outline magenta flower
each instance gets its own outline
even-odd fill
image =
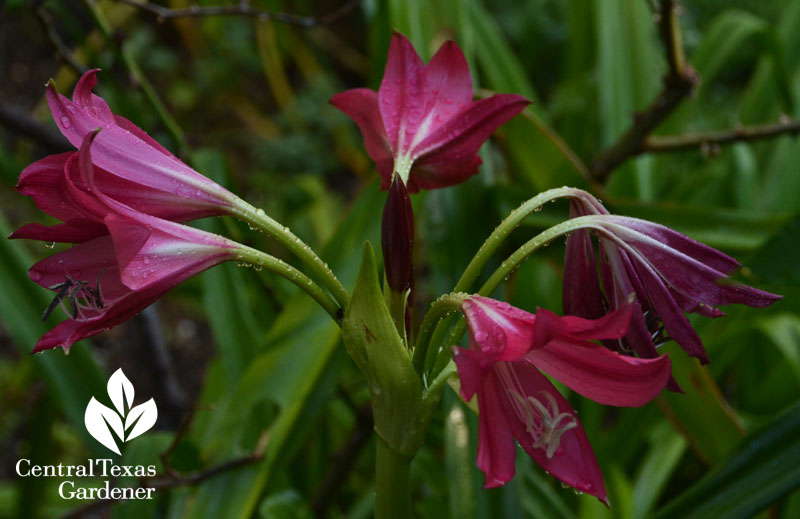
[[[85,136],[99,128],[104,128],[94,141],[92,157],[97,184],[107,195],[143,212],[176,221],[186,221],[197,218],[232,212],[231,206],[237,198],[224,188],[187,166],[143,131],[128,120],[111,112],[105,101],[92,93],[98,69],[85,72],[75,87],[72,101],[57,93],[52,82],[47,86],[47,99],[54,120],[65,137],[76,147],[80,146]],[[20,185],[42,205],[54,210],[60,201],[52,192],[43,187],[41,193],[39,181],[53,178],[69,158],[69,153],[46,158],[27,167],[20,179]]]
[[[97,131],[86,135],[78,153],[66,158],[64,173],[57,177],[60,198],[47,198],[43,193],[57,190],[52,186],[41,189],[35,196],[52,201],[60,200],[54,210],[66,223],[50,227],[27,225],[11,236],[75,243],[79,244],[40,261],[29,270],[29,276],[43,287],[53,290],[71,317],[44,335],[36,344],[34,352],[60,346],[67,350],[74,342],[106,330],[130,318],[162,296],[166,291],[207,268],[236,257],[237,244],[219,236],[140,212],[106,195],[94,180],[97,169],[92,167],[90,148]],[[43,172],[31,173],[52,180],[57,176],[43,164]],[[62,157],[49,159],[55,164],[60,164]]]
[[[385,73],[378,92],[363,88],[353,89],[334,95],[329,102],[351,117],[359,125],[367,153],[375,161],[382,178],[382,189],[389,189],[394,172],[399,175],[411,193],[424,189],[435,189],[460,183],[476,173],[481,160],[476,152],[493,131],[519,113],[530,101],[519,95],[500,94],[473,102],[473,85],[465,57],[455,42],[447,41],[426,66],[403,34],[395,33],[391,41]]]
[[[602,475],[590,444],[574,410],[540,371],[544,371],[578,393],[600,403],[618,406],[641,406],[659,394],[666,384],[670,370],[669,358],[641,359],[622,356],[590,341],[619,338],[627,332],[632,309],[632,304],[595,321],[570,316],[560,317],[544,309],[538,309],[535,315],[489,298],[472,296],[461,305],[470,331],[470,349],[453,348],[461,386],[461,394],[468,402],[476,393],[480,413],[477,465],[485,473],[485,488],[505,485],[514,475],[515,439],[536,462],[562,482],[608,503]]]
[[[623,341],[616,341],[615,348],[623,352],[632,350],[642,357],[648,358],[657,356],[656,343],[668,339],[673,339],[690,355],[705,363],[710,362],[701,341],[683,312],[695,313],[708,317],[717,317],[726,315],[715,306],[737,303],[755,307],[764,307],[783,297],[727,280],[727,276],[739,268],[739,262],[723,253],[661,225],[629,217],[610,215],[596,199],[585,193],[571,201],[571,217],[595,215],[568,238],[564,271],[564,312],[592,319],[625,305],[632,299],[639,302],[641,310],[633,313],[630,329]],[[600,269],[594,251],[591,233],[599,240]]]

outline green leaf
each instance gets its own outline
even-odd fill
[[[597,45],[597,80],[602,131],[602,146],[609,146],[629,128],[635,112],[647,105],[655,98],[659,89],[658,79],[661,74],[662,52],[658,46],[655,25],[646,2],[635,0],[606,0],[595,2]],[[643,157],[626,164],[614,175],[611,187],[614,192],[628,192],[633,185],[636,194],[645,199],[653,198],[651,157]]]
[[[745,433],[738,417],[725,400],[705,366],[701,366],[697,360],[688,356],[675,344],[668,344],[662,347],[662,352],[667,351],[673,367],[673,374],[683,390],[683,394],[665,391],[657,398],[667,418],[686,439],[696,454],[706,463],[712,465],[722,461],[740,440]]]
[[[800,382],[800,317],[794,314],[786,312],[776,315],[765,317],[757,321],[757,327],[768,337],[783,356],[786,362],[792,369],[796,377],[798,382]]]
[[[263,500],[259,510],[260,517],[264,519],[311,519],[313,514],[301,495],[296,490],[287,490],[271,495]]]
[[[761,36],[769,29],[769,24],[764,20],[746,11],[737,9],[728,9],[717,16],[707,27],[701,44],[691,56],[691,61],[702,78],[697,97],[704,97],[708,89],[714,82],[715,78],[727,62],[739,58],[746,43],[751,43],[751,39]],[[755,42],[761,43],[762,39]]]
[[[662,422],[662,423],[652,429],[650,447],[640,466],[633,490],[632,499],[633,517],[638,518],[651,517],[655,506],[660,496],[687,447],[686,440]]]
[[[748,265],[759,281],[772,284],[786,284],[795,285],[800,284],[800,243],[797,238],[800,234],[800,214],[797,214],[775,233],[748,261]]]
[[[796,404],[767,425],[747,437],[728,458],[717,465],[714,470],[683,494],[661,509],[656,515],[657,519],[681,517],[689,518],[724,517],[750,517],[754,516],[800,485],[800,465],[797,461],[800,457],[800,404]]]
[[[313,416],[315,402],[318,411],[323,405],[314,398],[328,374],[329,367],[340,343],[340,330],[320,308],[304,294],[298,294],[287,303],[270,330],[264,352],[251,362],[231,397],[219,403],[221,407],[199,441],[204,447],[204,457],[220,462],[242,453],[237,441],[219,434],[242,426],[242,416],[248,416],[269,433],[263,458],[260,462],[214,478],[200,485],[186,516],[213,519],[224,517],[250,517],[256,509],[275,471],[286,461],[288,444],[302,431],[308,431],[307,423]],[[373,216],[380,213],[385,197],[377,188],[377,182],[368,185],[322,254],[346,286],[354,282],[358,267],[358,248],[365,239],[378,239],[379,221]],[[280,407],[276,416],[264,415],[258,404],[266,400]]]
[[[242,269],[228,262],[202,274],[203,290],[203,300],[218,352],[218,357],[224,372],[225,390],[231,390],[256,352],[261,348],[264,336],[263,329],[259,326],[253,311],[256,307],[248,301],[249,288]],[[224,155],[216,149],[197,150],[192,155],[192,162],[211,179],[224,186],[229,184]],[[218,234],[227,234],[222,222],[218,219],[205,219],[197,225],[204,230]],[[258,306],[261,322],[269,322],[270,314],[268,305]]]

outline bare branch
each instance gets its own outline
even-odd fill
[[[361,0],[350,0],[334,11],[320,18],[302,16],[286,13],[278,13],[265,11],[251,6],[246,0],[242,0],[235,4],[215,6],[191,6],[187,8],[170,9],[150,2],[138,0],[119,0],[123,3],[148,12],[156,16],[159,22],[169,19],[192,17],[223,16],[236,16],[251,17],[261,21],[276,21],[292,25],[308,28],[331,23],[344,16],[360,4]]]
[[[678,4],[673,0],[662,0],[660,11],[657,16],[659,25],[659,32],[664,44],[669,70],[663,81],[664,85],[662,91],[654,101],[640,113],[635,114],[632,126],[611,147],[600,153],[590,165],[591,174],[600,182],[604,182],[613,170],[629,158],[640,154],[643,150],[643,145],[648,135],[666,119],[684,99],[690,96],[699,80],[691,66],[686,63],[683,48],[680,27],[678,20]]]
[[[703,149],[738,142],[745,142],[766,139],[786,134],[797,136],[800,131],[800,120],[793,120],[786,118],[777,123],[739,127],[729,130],[704,133],[669,136],[653,136],[646,138],[641,147],[641,152],[659,153],[676,151],[697,148]]]
[[[43,146],[51,152],[57,153],[71,150],[75,150],[68,141],[53,127],[44,125],[34,119],[26,112],[14,106],[6,106],[0,99],[0,124],[4,125],[18,134],[25,135]]]
[[[89,69],[77,61],[70,50],[55,29],[52,16],[50,12],[42,7],[37,7],[34,12],[42,27],[58,56],[70,67],[80,75],[84,74]]]
[[[152,488],[159,490],[174,488],[196,484],[221,474],[260,461],[264,455],[257,449],[255,453],[214,466],[208,469],[183,476],[177,477],[170,476],[153,480],[142,479],[138,488]],[[103,499],[94,501],[72,511],[65,515],[60,519],[76,519],[92,515],[118,501],[114,499]]]

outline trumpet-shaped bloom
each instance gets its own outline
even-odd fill
[[[461,386],[461,394],[467,402],[477,394],[479,413],[479,439],[477,463],[486,476],[485,487],[494,487],[506,484],[514,475],[515,439],[536,462],[562,482],[607,502],[602,475],[590,444],[574,410],[542,373],[547,373],[578,393],[603,404],[619,406],[641,406],[656,396],[665,387],[671,366],[666,355],[649,360],[622,356],[590,341],[619,338],[626,333],[633,308],[629,305],[598,320],[588,320],[572,316],[560,317],[544,309],[538,309],[535,315],[488,298],[473,295],[463,303],[462,310],[466,317],[470,336],[470,349],[453,348]]]
[[[564,312],[592,319],[625,305],[632,299],[639,302],[641,310],[633,313],[630,329],[623,341],[617,341],[616,348],[624,351],[630,348],[643,358],[657,356],[656,342],[668,337],[675,340],[687,353],[705,363],[709,361],[701,340],[683,312],[695,313],[708,317],[717,317],[726,315],[715,306],[737,303],[755,307],[765,307],[782,297],[728,280],[727,276],[739,268],[739,262],[723,253],[661,225],[629,217],[610,215],[596,199],[586,193],[571,200],[571,216],[592,216],[582,229],[573,232],[567,241],[564,274]],[[591,234],[599,239],[600,269],[595,254]]]
[[[76,147],[80,146],[85,136],[99,128],[103,129],[93,144],[92,162],[96,170],[96,182],[109,196],[143,212],[176,221],[185,221],[201,217],[228,213],[237,199],[233,194],[183,163],[146,133],[124,117],[112,113],[105,101],[92,93],[98,70],[89,70],[76,83],[72,101],[59,94],[51,81],[47,88],[47,100],[53,119],[64,136]],[[53,210],[61,203],[58,194],[49,189],[56,172],[63,170],[62,165],[69,159],[69,153],[46,158],[29,166],[21,175],[20,184],[26,194],[32,195],[41,208],[43,204]],[[40,182],[49,179],[44,185]]]
[[[72,343],[110,328],[132,317],[162,296],[166,291],[207,268],[236,257],[238,245],[222,237],[138,211],[106,195],[94,180],[96,170],[92,165],[90,147],[97,132],[86,134],[79,153],[66,158],[65,171],[57,180],[61,189],[57,212],[67,222],[51,227],[24,227],[11,236],[77,243],[74,247],[55,254],[35,264],[28,272],[32,280],[57,293],[56,300],[61,300],[71,311],[71,318],[59,324],[37,342],[33,352],[61,346],[67,351]],[[53,179],[53,172],[45,172],[45,178]],[[58,164],[60,158],[51,160]]]
[[[391,41],[385,73],[378,92],[363,88],[349,90],[332,96],[330,103],[351,117],[359,125],[367,153],[375,161],[382,178],[382,189],[388,189],[395,171],[413,194],[420,189],[435,189],[460,183],[476,173],[481,160],[476,152],[493,131],[520,112],[530,101],[519,95],[500,94],[473,102],[473,85],[466,59],[457,45],[451,41],[444,43],[426,67],[411,44],[402,34],[395,33]]]

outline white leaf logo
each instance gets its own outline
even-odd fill
[[[116,454],[121,454],[117,443],[117,439],[121,442],[126,442],[143,434],[155,425],[158,415],[156,404],[153,398],[144,403],[132,408],[135,393],[134,387],[120,368],[108,379],[107,392],[116,411],[102,404],[93,397],[87,406],[84,419],[87,430],[97,441]]]

